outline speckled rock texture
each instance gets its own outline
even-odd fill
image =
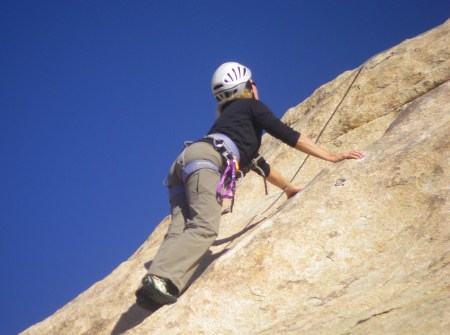
[[[303,186],[303,191],[287,201],[279,190],[269,186],[269,195],[265,195],[261,177],[248,175],[239,188],[233,213],[224,216],[219,237],[211,248],[189,288],[175,304],[163,307],[152,313],[135,306],[134,293],[164,235],[170,218],[164,219],[143,245],[132,256],[109,275],[45,320],[24,331],[25,335],[96,334],[133,334],[137,335],[206,334],[331,334],[448,334],[450,330],[450,230],[449,210],[450,176],[449,171],[450,133],[450,20],[440,26],[375,56],[355,70],[348,71],[321,87],[309,98],[286,113],[282,120],[332,151],[342,152],[360,148],[367,154],[364,159],[331,164],[305,155],[267,136],[263,140],[262,152],[268,161],[295,183]]]

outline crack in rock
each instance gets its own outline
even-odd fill
[[[393,308],[382,312],[376,313],[367,318],[360,320],[355,324],[358,325],[362,323],[366,322],[375,317],[385,314],[390,313],[391,311],[399,309],[400,308]]]

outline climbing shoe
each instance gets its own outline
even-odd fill
[[[177,301],[178,289],[167,279],[156,276],[151,274],[146,274],[142,280],[143,289],[148,297],[152,300],[162,305],[169,304],[173,303]]]
[[[141,287],[135,292],[136,300],[136,304],[142,308],[143,308],[149,311],[153,312],[163,306],[150,298],[143,287]]]

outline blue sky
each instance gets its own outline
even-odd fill
[[[107,275],[141,245],[159,222],[169,213],[166,190],[161,183],[184,140],[199,138],[208,130],[215,117],[215,103],[210,90],[210,79],[216,67],[226,61],[239,61],[251,68],[262,99],[279,117],[306,98],[316,89],[346,70],[354,69],[374,55],[443,23],[450,15],[450,2],[446,0],[346,1],[186,1],[85,1],[35,1],[7,0],[0,3],[0,230],[0,334],[15,334],[48,316]]]

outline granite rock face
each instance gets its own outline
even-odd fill
[[[262,153],[270,163],[304,189],[289,201],[270,185],[269,195],[265,197],[263,184],[259,176],[247,176],[239,188],[233,214],[224,215],[219,238],[211,248],[192,284],[175,304],[163,307],[153,313],[141,309],[134,304],[134,291],[146,270],[145,266],[153,257],[164,235],[169,219],[164,219],[144,244],[112,273],[45,320],[27,329],[23,334],[245,334],[445,334],[450,330],[450,227],[449,213],[450,173],[449,168],[450,136],[450,20],[440,26],[373,57],[356,70],[346,72],[320,88],[309,98],[286,113],[282,121],[315,139],[328,150],[341,152],[357,148],[366,151],[365,159],[333,164],[310,158],[267,136],[263,140]]]

